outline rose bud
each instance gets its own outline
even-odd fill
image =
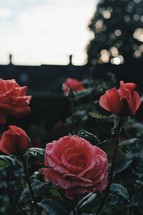
[[[62,88],[64,92],[65,95],[67,96],[69,94],[70,90],[70,88],[75,92],[81,91],[86,89],[85,88],[82,82],[77,80],[78,79],[68,78],[64,84],[63,84]]]
[[[4,153],[5,154],[10,155],[8,154],[20,155],[26,152],[26,151],[29,147],[29,138],[24,130],[19,127],[12,125],[10,125],[8,130],[7,130],[2,134],[0,142],[0,151]]]
[[[118,90],[115,88],[109,89],[111,90],[106,91],[106,93],[100,97],[99,103],[101,107],[110,112],[120,117],[124,117],[132,115],[134,115],[138,109],[141,103],[141,100],[139,94],[135,91],[136,85],[135,83],[125,83],[122,81],[120,81],[120,87]]]

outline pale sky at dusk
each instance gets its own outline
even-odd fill
[[[88,42],[91,37],[91,35],[87,28],[89,21],[96,9],[97,0],[26,0],[0,0],[0,64],[8,64],[8,57],[11,52],[13,55],[13,64],[28,64],[32,65],[49,64],[68,64],[68,55],[73,54],[73,63],[77,65],[84,64],[86,59],[85,52],[85,48]]]

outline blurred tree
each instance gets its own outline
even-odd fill
[[[143,70],[143,0],[100,0],[97,6],[97,8],[95,13],[89,24],[89,29],[93,34],[93,38],[87,46],[88,65],[92,65],[92,67],[96,66],[100,64],[106,64],[106,68],[113,71],[116,66],[117,71],[121,70],[127,74],[125,77],[131,75],[131,73],[138,63],[138,69]],[[141,71],[139,71],[139,72],[141,76]],[[133,71],[132,73],[132,79],[133,77]]]

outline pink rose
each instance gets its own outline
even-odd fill
[[[123,117],[131,115],[134,115],[138,109],[141,103],[141,100],[138,93],[135,91],[136,85],[137,84],[131,83],[125,83],[122,81],[120,81],[120,87],[118,90],[115,88],[109,89],[111,90],[106,91],[106,93],[100,97],[99,103],[101,107],[110,112],[118,116]]]
[[[76,79],[70,78],[69,77],[63,85],[62,88],[64,92],[65,95],[67,96],[70,90],[71,87],[73,91],[76,92],[80,91],[85,90],[85,87],[84,87],[82,82],[81,82]]]
[[[0,151],[8,155],[10,154],[19,155],[25,153],[29,146],[29,138],[24,130],[19,127],[12,125],[10,125],[8,130],[3,133],[1,137],[0,144]]]
[[[20,87],[16,81],[14,79],[10,80],[6,80],[0,79],[0,124],[6,123],[6,118],[7,114],[13,115],[13,116],[17,117],[21,117],[27,115],[31,110],[29,106],[28,106],[32,97],[31,96],[27,96],[25,95],[27,88],[26,86]]]
[[[65,195],[70,199],[74,199],[78,194],[93,192],[93,191],[97,192],[101,191],[105,189],[107,185],[108,165],[107,156],[105,152],[98,147],[92,145],[86,140],[76,135],[71,136],[65,136],[61,138],[46,145],[44,165],[48,168],[41,168],[41,172],[44,176],[45,180],[49,180],[55,185],[65,190]]]

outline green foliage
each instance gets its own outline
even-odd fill
[[[31,184],[33,192],[35,196],[35,197],[39,197],[46,193],[46,189],[48,191],[51,186],[51,184],[47,182],[41,182],[41,181],[37,179],[33,179],[35,180],[31,181]],[[31,193],[28,186],[23,190],[23,191],[20,198],[20,201],[24,203],[32,201],[32,198]]]
[[[43,148],[33,147],[31,148],[28,149],[28,154],[31,158],[32,157],[39,159],[40,162],[43,162],[44,153],[44,149]]]
[[[110,188],[110,192],[114,194],[118,195],[124,198],[128,201],[129,201],[129,196],[128,192],[126,188],[119,184],[112,183],[111,187]]]
[[[89,194],[83,197],[77,204],[77,208],[81,211],[85,211],[87,209],[94,207],[97,196],[97,194],[95,193],[89,193]]]
[[[4,155],[0,155],[0,167],[3,168],[10,165],[14,165],[15,163],[15,161],[12,156]]]
[[[78,136],[79,136],[85,139],[91,143],[91,144],[95,145],[99,144],[100,140],[94,135],[93,134],[88,132],[84,130],[82,130],[78,132]]]
[[[108,117],[106,116],[104,116],[95,112],[89,112],[89,115],[97,119],[104,119]]]
[[[55,201],[51,200],[48,200],[47,199],[43,200],[43,201],[39,203],[40,207],[44,209],[44,211],[46,211],[48,215],[60,215],[58,214],[63,215],[67,215],[68,213],[68,212],[65,208],[65,207]]]

